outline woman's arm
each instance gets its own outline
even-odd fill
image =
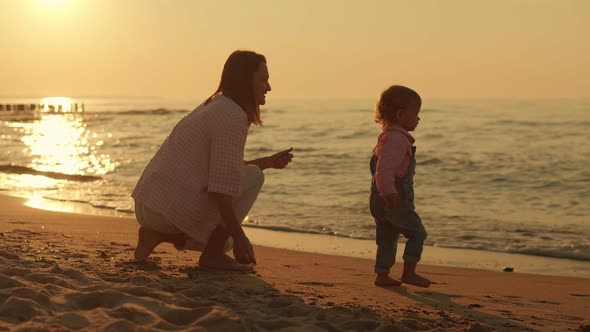
[[[213,192],[209,192],[209,196],[213,199],[221,215],[223,221],[229,234],[231,235],[234,241],[234,247],[233,251],[235,257],[238,262],[250,262],[256,264],[256,260],[252,246],[236,216],[233,206],[233,196]]]
[[[292,152],[293,148],[289,148],[289,149],[279,152],[271,156],[257,159],[249,161],[245,161],[245,165],[249,165],[249,164],[257,166],[262,170],[269,168],[273,168],[280,169],[285,168],[292,160],[293,156]]]

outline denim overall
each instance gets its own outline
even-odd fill
[[[403,257],[405,262],[416,262],[420,261],[423,248],[423,243],[427,236],[427,233],[418,214],[415,212],[414,197],[413,180],[416,164],[415,153],[416,149],[412,146],[412,157],[407,170],[404,176],[395,180],[395,187],[399,197],[399,204],[397,208],[391,208],[387,207],[384,200],[380,195],[374,178],[378,157],[374,154],[370,161],[370,168],[373,178],[371,186],[370,205],[370,211],[376,222],[376,234],[377,252],[376,257],[375,272],[389,273],[389,271],[395,262],[399,235],[403,234],[407,239]]]

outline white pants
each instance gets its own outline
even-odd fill
[[[236,217],[241,223],[246,217],[251,209],[264,183],[264,174],[257,166],[251,165],[244,165],[241,170],[241,187],[239,195],[233,199],[233,206]],[[172,234],[181,234],[182,232],[172,223],[159,213],[151,210],[136,200],[135,205],[135,213],[138,221],[141,226],[161,233]],[[178,249],[185,250],[192,250],[201,251],[205,248],[206,244],[188,237],[184,247]],[[226,243],[224,249],[226,251],[232,250],[233,242],[231,236]]]

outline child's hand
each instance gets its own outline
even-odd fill
[[[392,208],[397,208],[399,205],[399,197],[397,193],[393,193],[383,198],[387,207]]]

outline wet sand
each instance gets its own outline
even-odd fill
[[[437,283],[426,289],[405,285],[398,287],[382,288],[373,286],[373,260],[256,246],[255,250],[259,263],[255,273],[249,274],[204,270],[196,267],[198,252],[178,252],[170,245],[159,246],[148,264],[136,264],[131,261],[138,225],[133,219],[43,211],[24,206],[24,199],[0,195],[0,329],[105,330],[196,330],[203,329],[224,331],[273,330],[310,331],[368,330],[391,331],[419,330],[426,331],[561,331],[590,330],[590,279],[501,272],[424,264],[419,271]],[[260,243],[258,230],[246,228],[255,243]],[[292,236],[293,243],[285,243],[287,248],[305,245]],[[399,263],[392,273],[400,275]]]

